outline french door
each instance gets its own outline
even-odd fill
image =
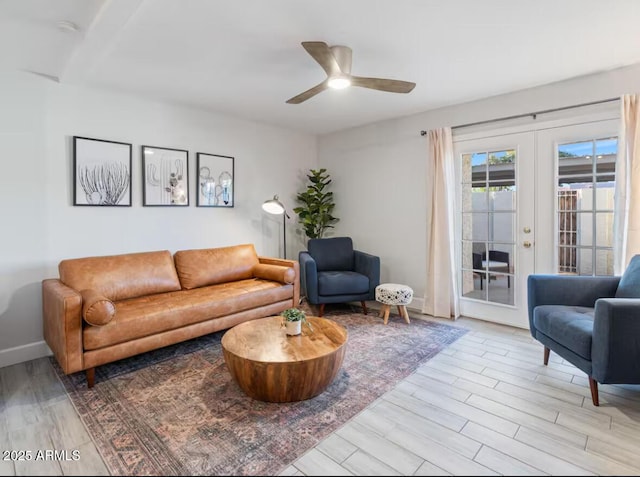
[[[534,271],[535,219],[535,179],[535,137],[533,132],[527,132],[454,142],[454,151],[457,161],[460,207],[456,226],[458,238],[457,254],[460,273],[460,311],[464,315],[526,328],[526,276]]]
[[[605,275],[613,273],[613,198],[618,119],[600,119],[572,125],[549,124],[535,130],[470,137],[454,137],[454,153],[456,158],[458,210],[456,217],[456,249],[461,315],[524,328],[528,328],[527,299],[527,276],[533,273],[566,273],[586,275]]]

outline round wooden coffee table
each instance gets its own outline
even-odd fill
[[[334,380],[343,362],[348,335],[344,328],[332,320],[310,316],[306,317],[313,327],[313,333],[305,324],[301,335],[287,336],[281,324],[282,319],[279,315],[250,321],[239,324],[227,331],[222,338],[222,345],[225,361],[232,376],[245,393],[254,399],[272,402],[288,402],[309,399],[323,392]]]

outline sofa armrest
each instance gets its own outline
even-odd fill
[[[619,276],[586,276],[539,274],[534,274],[528,276],[528,314],[531,334],[535,338],[535,328],[533,322],[533,311],[536,306],[543,305],[567,305],[589,307],[594,307],[597,299],[614,297],[620,278]]]
[[[306,251],[299,252],[299,259],[301,274],[301,284],[302,290],[310,303],[314,304],[318,304],[319,296],[318,289],[317,264],[311,255]]]
[[[298,306],[300,298],[300,267],[298,261],[269,257],[259,256],[258,259],[260,264],[269,265],[273,265],[285,267],[292,268],[295,274],[293,282],[293,300],[292,307]]]
[[[368,277],[370,286],[369,291],[369,299],[371,300],[375,299],[375,289],[380,283],[380,258],[376,256],[360,251],[354,250],[355,263],[354,266],[355,271]]]
[[[281,265],[265,264],[259,263],[253,267],[252,272],[254,277],[278,282],[284,284],[293,284],[295,280],[295,273],[293,268]]]
[[[67,374],[83,370],[82,320],[82,298],[79,292],[65,285],[58,279],[46,279],[42,281],[43,307],[43,330],[45,339],[63,370]]]
[[[636,384],[640,383],[640,299],[620,298],[607,298],[597,300],[595,307],[593,335],[592,340],[592,362],[593,376],[598,382],[607,383],[623,383]]]

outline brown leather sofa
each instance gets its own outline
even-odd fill
[[[60,279],[46,279],[42,281],[44,337],[64,372],[68,374],[85,370],[89,387],[94,386],[96,366],[231,327],[244,321],[274,315],[299,303],[299,262],[258,256],[252,243],[228,247],[178,251],[172,256],[169,250],[64,260],[59,263]]]

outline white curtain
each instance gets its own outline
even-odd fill
[[[621,120],[616,163],[615,204],[614,221],[614,272],[617,276],[623,273],[630,259],[636,254],[640,254],[640,94],[629,94],[621,96]]]
[[[455,318],[459,317],[459,305],[455,263],[454,242],[455,185],[453,145],[451,127],[428,131],[427,186],[427,271],[423,313],[438,317]]]

